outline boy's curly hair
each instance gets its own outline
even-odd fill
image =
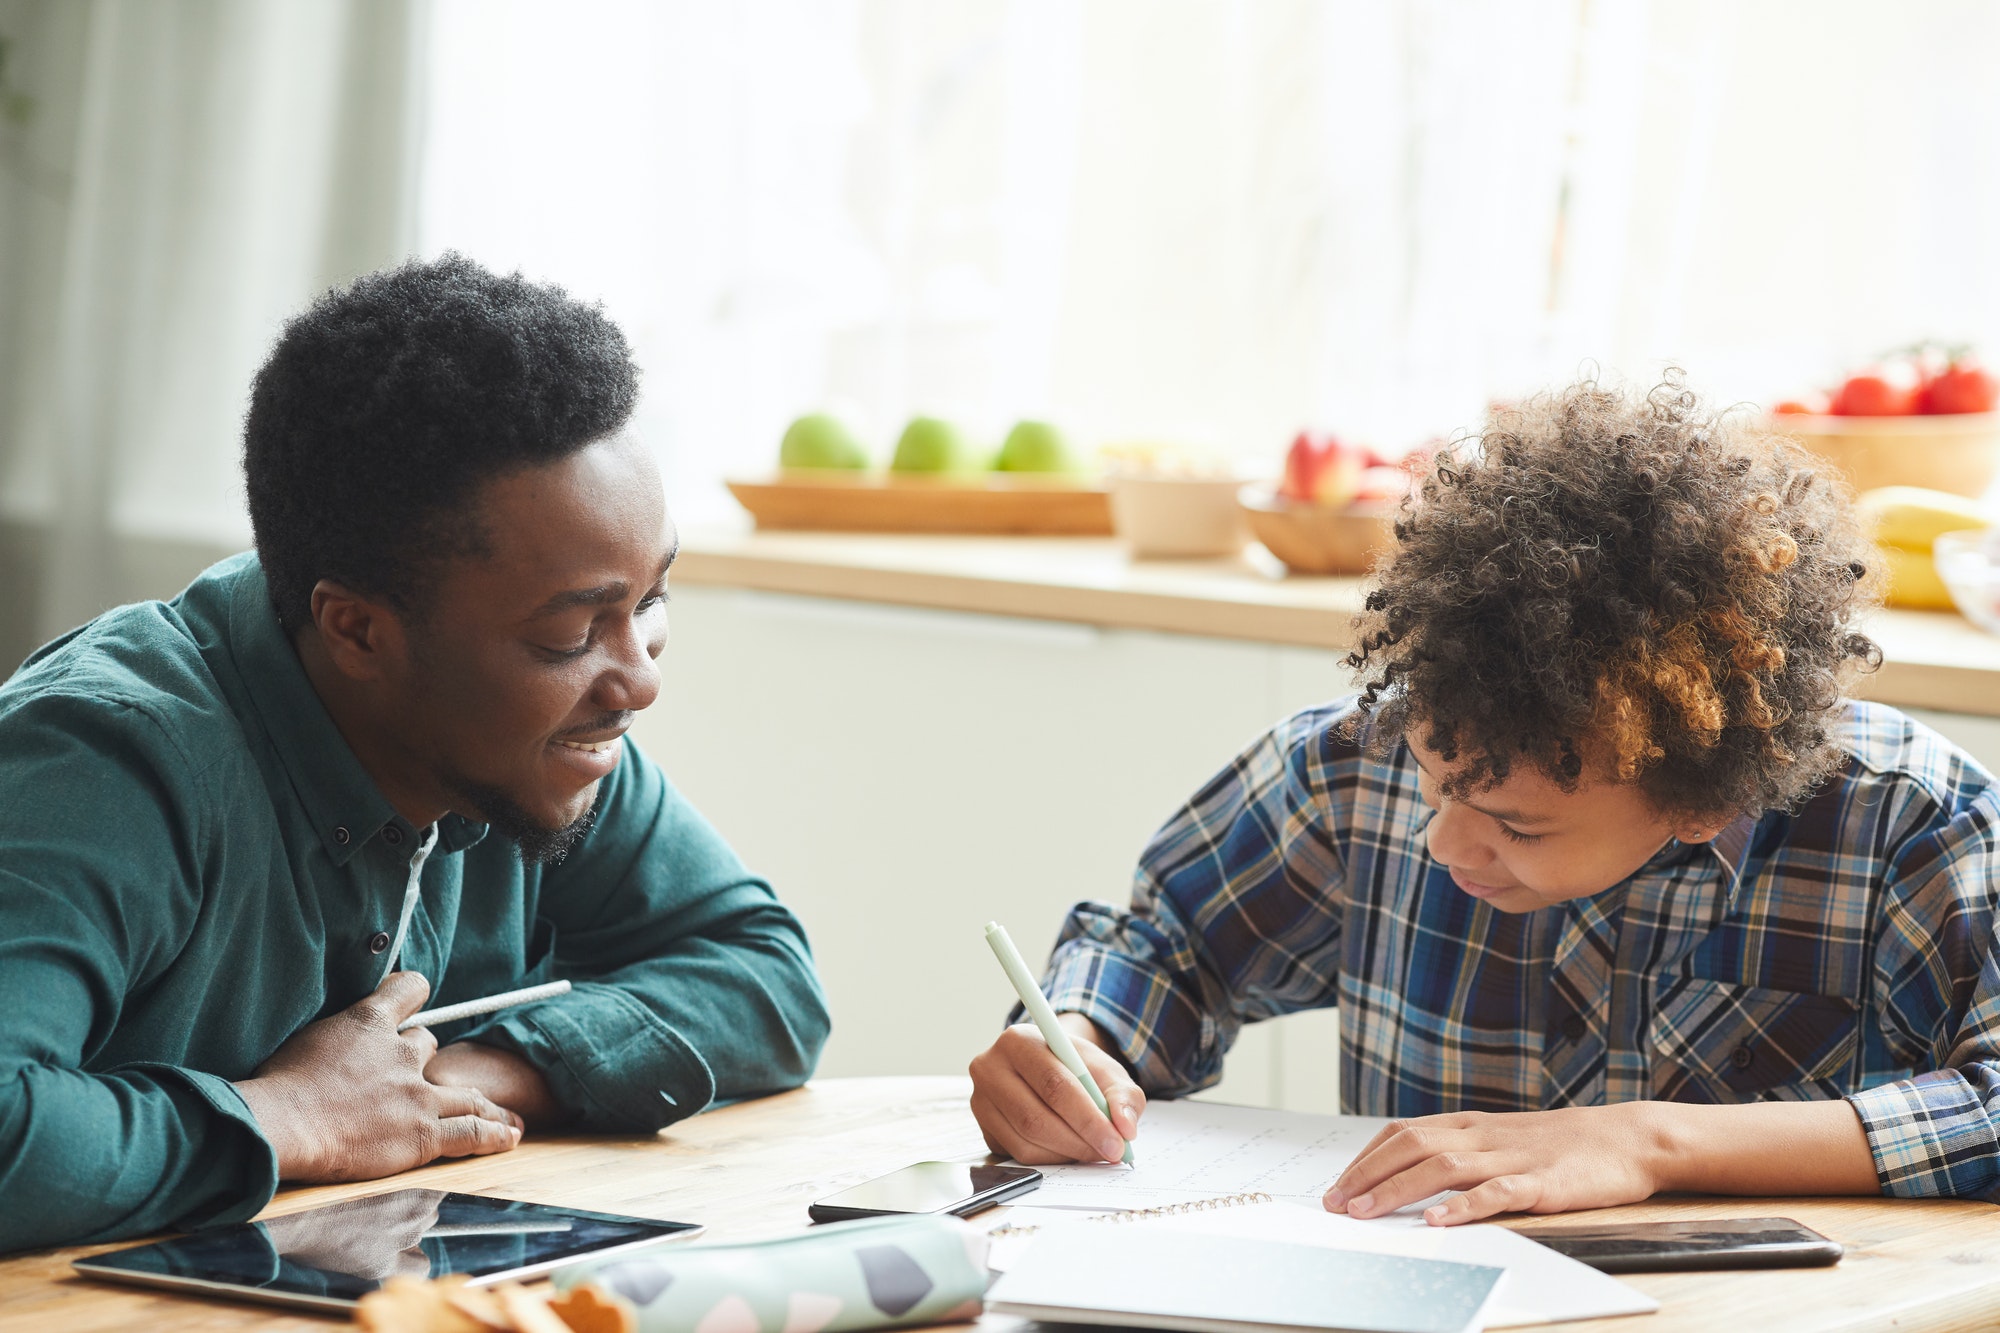
[[[1587,380],[1494,414],[1483,434],[1443,452],[1404,509],[1360,622],[1360,647],[1346,659],[1365,684],[1351,727],[1392,748],[1410,728],[1454,767],[1445,794],[1460,797],[1504,780],[1523,762],[1569,791],[1585,778],[1635,782],[1663,814],[1744,815],[1795,804],[1844,760],[1829,738],[1828,721],[1856,673],[1880,665],[1880,650],[1852,626],[1874,599],[1874,559],[1836,474],[1794,445],[1705,409],[1675,370],[1640,402]]]

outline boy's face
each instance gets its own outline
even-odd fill
[[[1588,781],[1567,793],[1536,771],[1517,771],[1503,782],[1457,801],[1440,796],[1439,784],[1454,768],[1410,733],[1405,738],[1421,770],[1420,791],[1435,812],[1427,828],[1428,848],[1461,890],[1507,913],[1521,913],[1605,891],[1633,873],[1671,838],[1701,843],[1715,836],[1728,821],[1700,822],[1660,815],[1634,784]]]

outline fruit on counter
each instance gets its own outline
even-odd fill
[[[798,418],[787,428],[781,441],[780,466],[789,469],[863,469],[868,463],[866,452],[845,424],[833,416],[823,413],[811,413]]]
[[[2000,402],[2000,381],[1968,356],[1951,361],[1941,370],[1925,379],[1920,388],[1919,411],[1933,415],[1980,413],[1993,411]]]
[[[1043,421],[1023,420],[1014,425],[1005,438],[993,468],[998,472],[1059,474],[1079,471],[1077,461],[1064,435],[1054,426]]]
[[[1952,611],[1955,605],[1930,553],[1884,545],[1879,547],[1888,576],[1885,604],[1906,609]]]
[[[975,471],[979,467],[962,432],[952,423],[935,417],[919,416],[911,419],[899,439],[890,466],[891,471],[900,473],[951,474]]]
[[[1915,383],[1903,382],[1885,373],[1867,372],[1848,377],[1833,394],[1830,405],[1831,414],[1849,416],[1896,416],[1913,414],[1917,408],[1919,386]]]
[[[1977,502],[1958,495],[1912,486],[1889,486],[1871,490],[1856,498],[1857,507],[1878,542],[1928,552],[1936,537],[1945,532],[1989,527],[1994,517]]]
[[[1889,576],[1887,600],[1891,605],[1919,609],[1953,610],[1955,605],[1936,569],[1931,550],[1936,537],[1946,532],[1989,528],[1994,517],[1976,502],[1957,495],[1917,487],[1891,486],[1870,490],[1857,497],[1856,505],[1882,551]]]
[[[1352,500],[1356,503],[1398,503],[1410,492],[1414,479],[1410,470],[1398,464],[1371,464],[1360,473]]]
[[[1287,452],[1278,494],[1291,502],[1335,506],[1347,504],[1356,498],[1367,462],[1365,451],[1330,435],[1316,439],[1310,432],[1300,431]]]
[[[1774,415],[1822,415],[1869,417],[1916,415],[1959,415],[1991,412],[2000,407],[2000,380],[1983,368],[1967,347],[1922,342],[1887,357],[1883,362],[1846,377],[1832,392],[1782,400],[1771,409]]]

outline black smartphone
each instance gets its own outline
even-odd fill
[[[1617,1225],[1524,1229],[1521,1234],[1603,1272],[1620,1273],[1828,1266],[1837,1262],[1845,1252],[1842,1245],[1787,1218],[1752,1218]]]
[[[815,1202],[807,1210],[816,1223],[907,1213],[944,1213],[963,1217],[1035,1188],[1044,1177],[1037,1169],[1012,1164],[988,1164],[922,1161]]]

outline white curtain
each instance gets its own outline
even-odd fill
[[[37,630],[44,638],[83,620],[148,578],[132,568],[134,540],[177,541],[216,551],[248,544],[237,458],[247,385],[283,318],[331,283],[400,258],[411,248],[419,102],[414,93],[423,11],[398,0],[59,0],[0,5],[0,35],[9,39],[8,81],[26,101],[0,130],[0,387],[0,515],[40,534]]]
[[[684,518],[728,512],[719,478],[766,467],[790,415],[831,404],[883,449],[909,413],[941,410],[993,436],[1019,415],[1052,415],[1092,442],[1144,436],[1209,444],[1254,466],[1273,462],[1294,429],[1312,423],[1399,446],[1474,423],[1488,401],[1570,378],[1587,363],[1642,382],[1673,361],[1722,401],[1787,397],[1882,349],[1923,336],[1982,340],[2000,356],[2000,104],[2000,8],[1970,0],[1418,0],[1335,3],[1312,0],[748,0],[733,5],[440,0],[419,234],[426,251],[450,245],[602,298],[635,335],[648,376],[641,422],[661,451]]]

